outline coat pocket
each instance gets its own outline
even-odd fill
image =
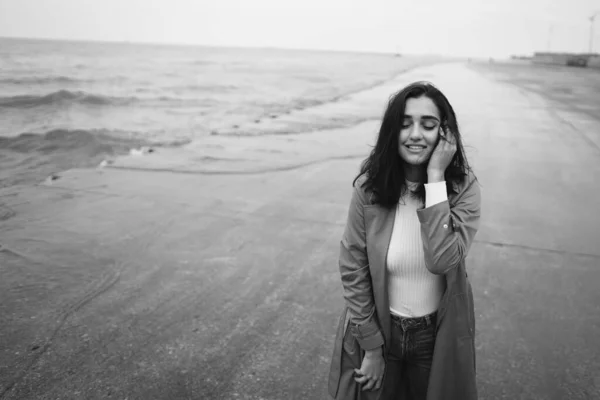
[[[343,348],[344,356],[347,357],[355,368],[360,368],[361,360],[361,349],[356,339],[350,330],[350,325],[349,323],[344,334],[342,346]]]
[[[350,354],[354,354],[355,350],[355,345],[357,344],[357,340],[351,332],[350,325],[350,323],[348,323],[344,333],[343,340],[343,348],[346,352]]]

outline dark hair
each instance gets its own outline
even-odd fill
[[[452,191],[452,184],[461,182],[471,169],[467,162],[455,113],[446,96],[438,89],[429,82],[416,82],[407,86],[391,97],[384,114],[376,143],[369,156],[363,161],[358,176],[354,179],[353,184],[364,174],[366,178],[362,187],[374,193],[373,202],[389,209],[397,204],[401,196],[405,194],[407,190],[403,164],[398,151],[399,145],[399,135],[403,121],[407,99],[424,96],[430,98],[437,107],[442,121],[446,122],[448,128],[453,132],[457,142],[457,150],[445,173],[448,194]],[[425,198],[425,188],[421,182],[413,195],[424,202]]]

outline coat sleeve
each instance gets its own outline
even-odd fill
[[[349,208],[347,221],[340,245],[339,266],[345,302],[350,314],[350,330],[363,350],[371,350],[383,345],[384,339],[377,321],[366,245],[366,235],[363,211],[363,207],[366,202],[366,194],[360,186],[360,178],[355,185]]]
[[[417,211],[421,227],[421,233],[426,265],[429,271],[435,274],[444,274],[456,267],[467,257],[470,247],[479,228],[480,219],[481,197],[479,186],[473,175],[469,174],[452,207],[448,200]]]

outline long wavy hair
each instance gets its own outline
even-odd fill
[[[448,128],[453,132],[456,139],[457,150],[451,162],[445,172],[445,177],[448,195],[452,191],[453,183],[461,182],[471,169],[467,161],[458,124],[454,110],[445,95],[431,83],[422,81],[413,83],[391,96],[384,114],[376,143],[369,156],[362,162],[359,174],[354,178],[353,185],[362,176],[367,177],[362,185],[363,188],[373,193],[373,202],[387,208],[394,207],[408,190],[405,180],[405,173],[403,163],[399,153],[399,137],[403,122],[407,99],[427,96],[437,107],[442,121],[446,122]],[[422,181],[411,195],[425,203],[425,189]],[[438,140],[447,140],[441,136]]]

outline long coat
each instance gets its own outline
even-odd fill
[[[426,266],[433,274],[445,274],[447,285],[438,309],[435,346],[428,389],[427,400],[477,400],[474,336],[475,332],[475,320],[472,289],[467,276],[465,261],[468,251],[479,227],[480,207],[480,188],[474,176],[469,173],[460,184],[450,184],[448,200],[417,211],[421,227],[421,233]],[[391,337],[391,322],[389,308],[386,261],[395,215],[395,208],[385,208],[372,202],[372,194],[360,187],[365,179],[362,175],[356,182],[350,204],[347,223],[340,245],[339,265],[344,292],[345,306],[339,321],[329,376],[329,394],[335,399],[380,399],[381,390],[361,391],[359,386],[354,380],[354,368],[360,368],[364,351],[382,346],[385,360]]]

